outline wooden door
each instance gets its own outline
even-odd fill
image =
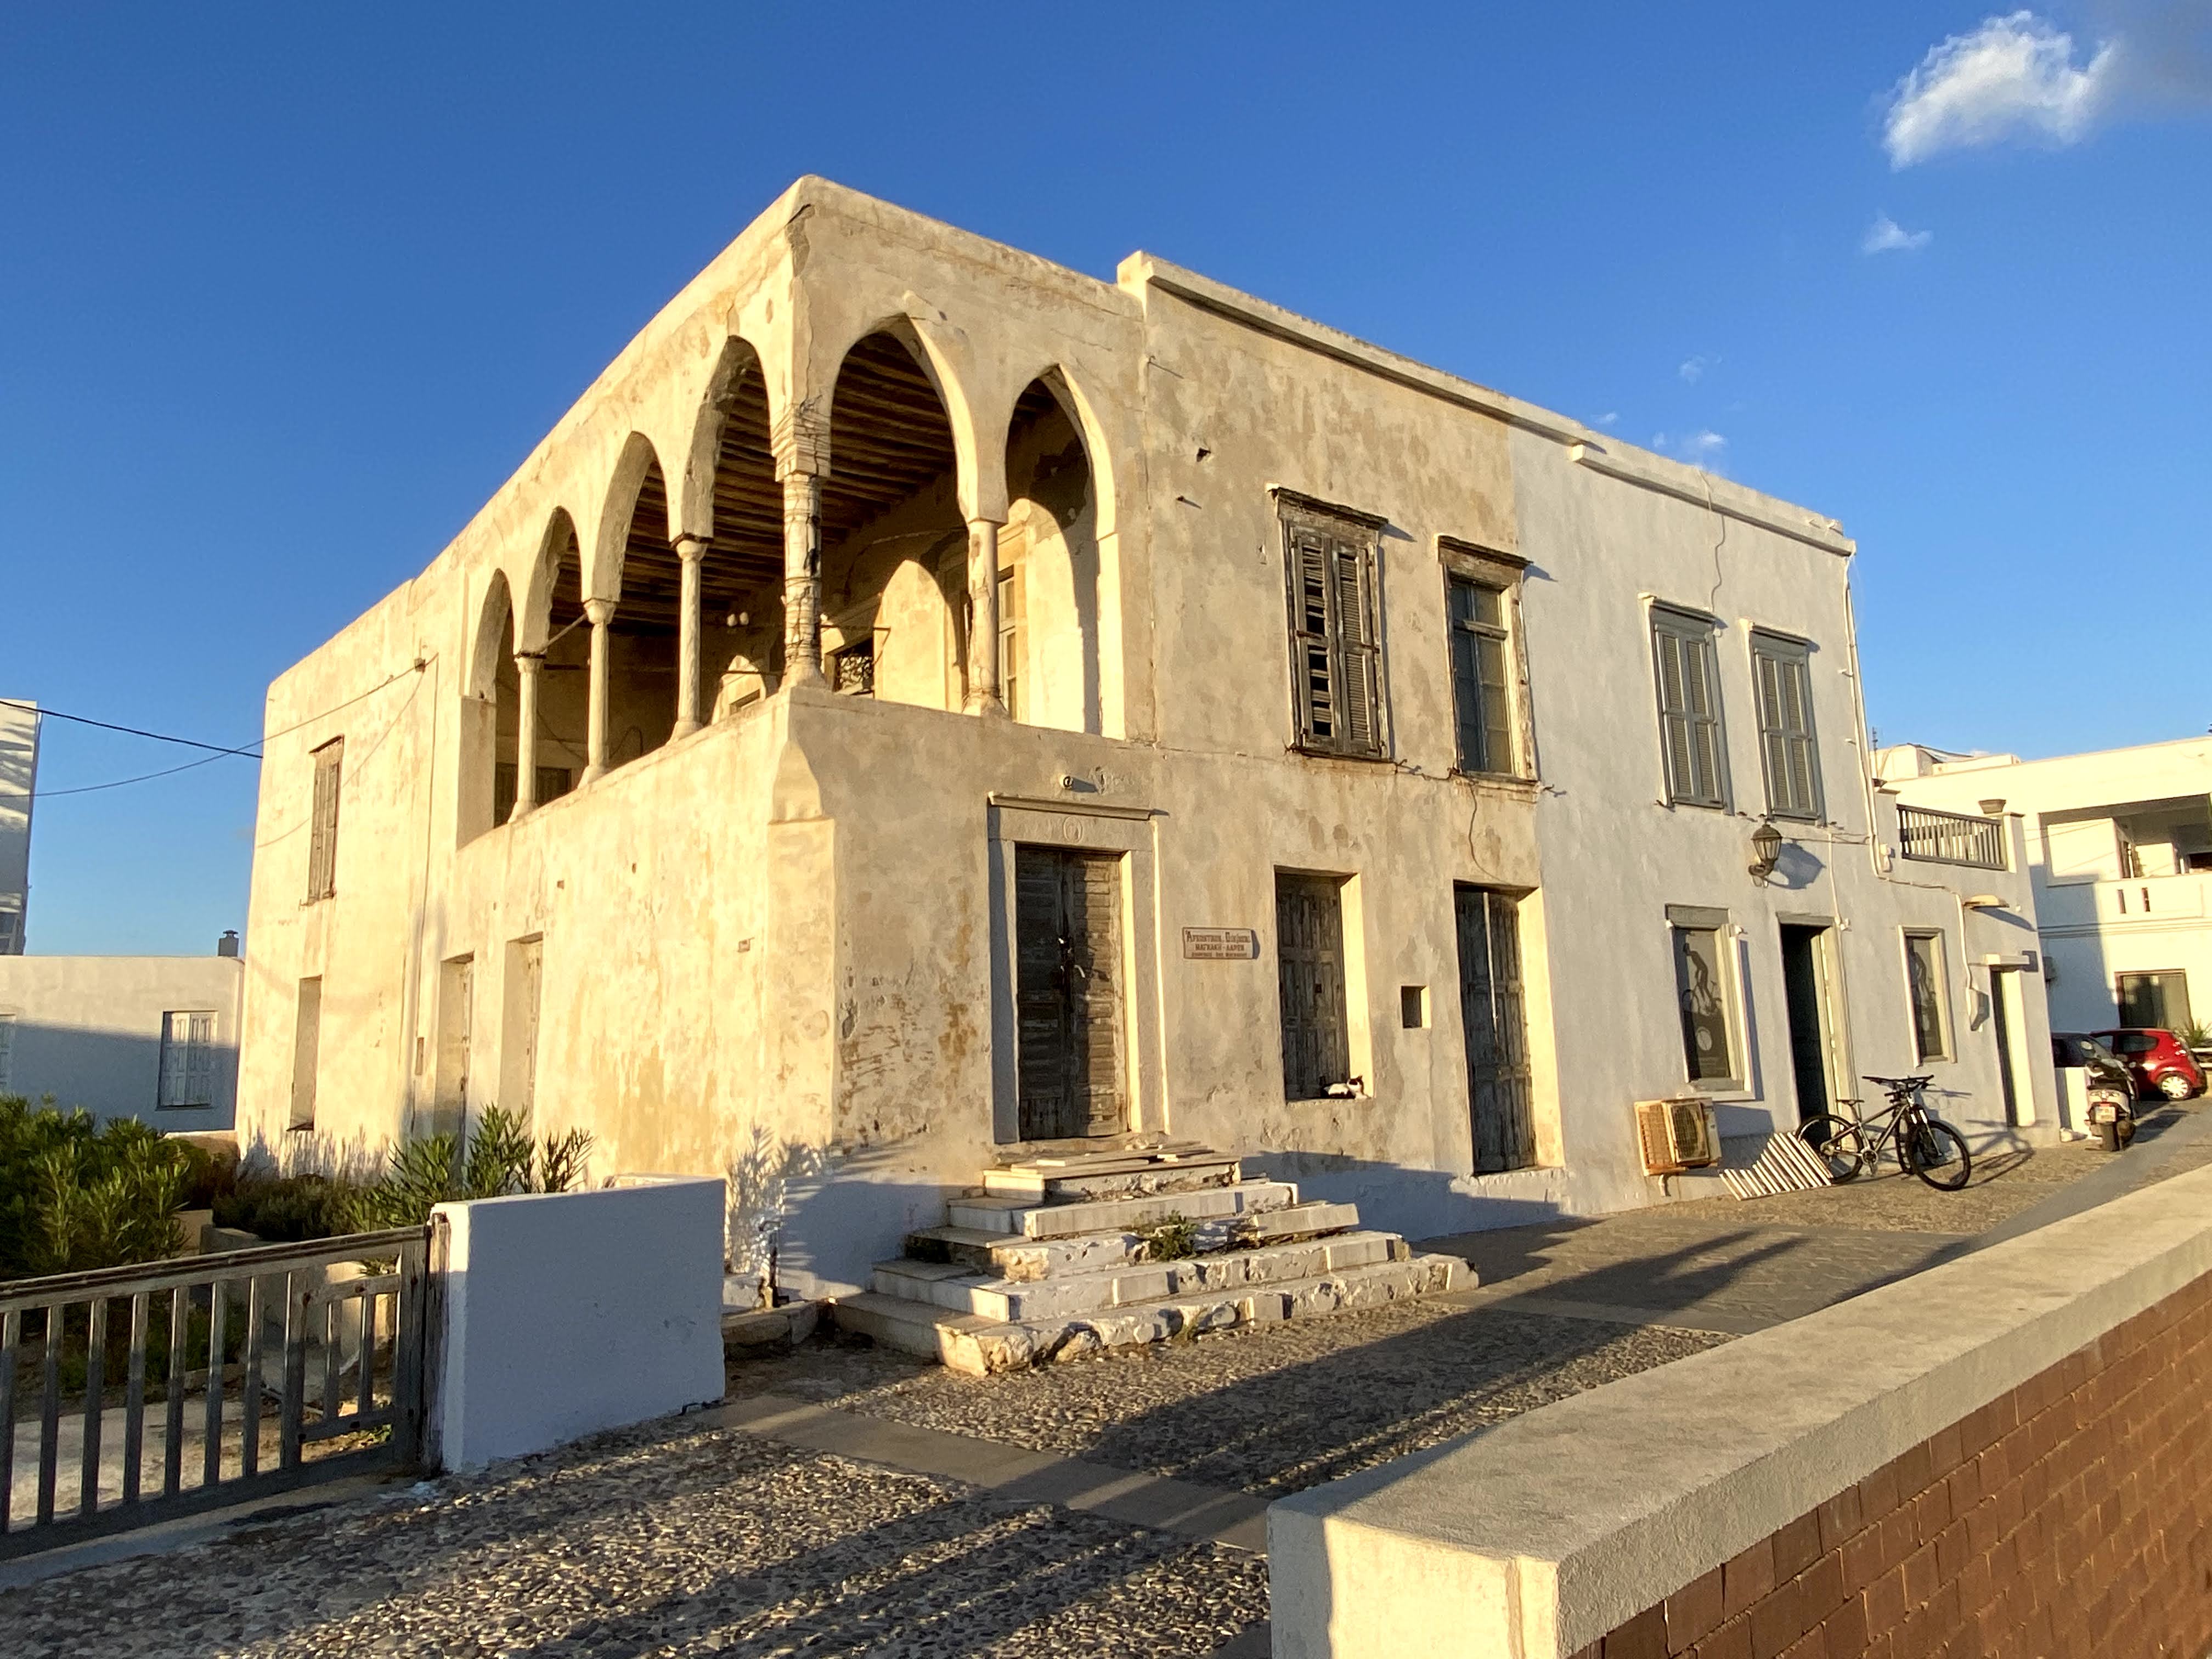
[[[1109,1135],[1127,1127],[1120,856],[1023,846],[1016,848],[1016,920],[1018,1134],[1024,1140]]]
[[[1341,883],[1334,878],[1278,873],[1276,884],[1279,986],[1282,1026],[1282,1059],[1286,1099],[1320,1098],[1332,1088],[1352,1085],[1343,957]]]
[[[1462,885],[1455,888],[1462,1012],[1470,1099],[1475,1171],[1493,1172],[1530,1166],[1535,1159],[1530,1070],[1528,1060],[1516,896],[1493,890]]]

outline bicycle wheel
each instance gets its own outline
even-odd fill
[[[1912,1172],[1930,1187],[1949,1191],[1960,1190],[1968,1182],[1972,1159],[1964,1137],[1953,1127],[1932,1116],[1925,1116],[1900,1137],[1900,1147]]]
[[[1829,1170],[1832,1180],[1838,1183],[1849,1182],[1862,1173],[1866,1163],[1863,1137],[1858,1125],[1837,1116],[1824,1114],[1814,1116],[1801,1126],[1798,1135]]]

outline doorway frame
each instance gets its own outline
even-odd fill
[[[1777,911],[1773,919],[1783,991],[1782,1030],[1785,1043],[1793,1046],[1787,1073],[1791,1084],[1792,1104],[1802,1121],[1802,1105],[1797,1101],[1794,1042],[1790,1031],[1787,970],[1779,956],[1783,947],[1781,929],[1786,927],[1814,930],[1814,969],[1820,989],[1822,1060],[1826,1076],[1829,1112],[1838,1112],[1840,1102],[1862,1098],[1852,1085],[1856,1078],[1851,1053],[1848,996],[1839,939],[1841,923],[1832,915]]]
[[[1083,800],[1028,797],[993,792],[987,798],[991,971],[990,1030],[994,1141],[1000,1146],[1020,1146],[1018,1020],[1016,1003],[1015,855],[1018,845],[1120,855],[1125,1073],[1127,1133],[1158,1133],[1168,1128],[1159,993],[1156,809]]]

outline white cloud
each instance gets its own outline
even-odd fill
[[[1598,417],[1595,424],[1601,427],[1608,428],[1614,426],[1620,417],[1618,410],[1609,410]]]
[[[1693,465],[1711,470],[1717,470],[1728,441],[1723,435],[1709,429],[1701,429],[1681,441],[1679,452],[1681,459]]]
[[[1693,356],[1681,363],[1677,370],[1680,377],[1687,383],[1695,384],[1717,360],[1703,355]]]
[[[1881,214],[1865,233],[1861,244],[1862,254],[1871,255],[1891,251],[1914,252],[1924,247],[1932,240],[1933,231],[1907,232],[1886,214]]]
[[[1655,432],[1650,447],[1654,450],[1705,470],[1717,472],[1722,471],[1721,460],[1729,442],[1724,436],[1710,429],[1701,429],[1671,441],[1668,433]]]
[[[1894,168],[1901,169],[1948,151],[2021,140],[2061,148],[2080,141],[2110,104],[2124,55],[2118,39],[2100,42],[2084,64],[2075,65],[2074,37],[2026,9],[1986,19],[1970,33],[1948,37],[1933,48],[1894,89],[1886,112],[1883,141]]]

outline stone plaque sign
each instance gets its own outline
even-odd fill
[[[1205,927],[1187,927],[1182,929],[1183,957],[1194,960],[1254,960],[1259,956],[1257,933],[1252,929]]]

